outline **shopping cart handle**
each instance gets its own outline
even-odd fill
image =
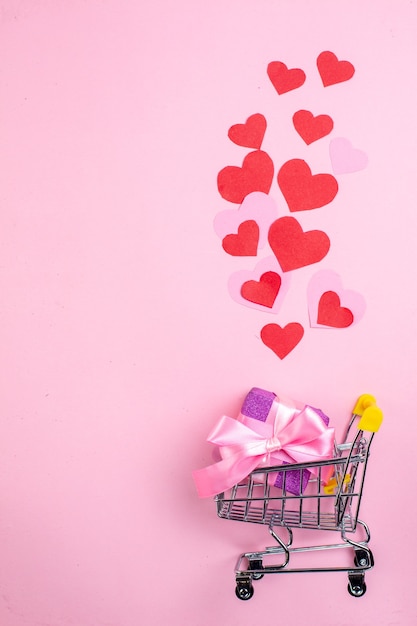
[[[356,415],[362,416],[363,412],[369,407],[376,406],[376,401],[375,397],[369,394],[362,394],[358,399],[353,410],[353,414]]]
[[[383,414],[381,409],[374,405],[375,406],[370,406],[364,410],[362,416],[357,425],[358,430],[361,430],[374,433],[378,431],[381,424],[383,420]]]

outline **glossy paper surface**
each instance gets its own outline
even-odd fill
[[[417,252],[416,131],[417,3],[403,0],[184,0],[1,0],[0,5],[0,434],[1,626],[316,626],[415,626],[415,592],[417,299],[416,280]],[[358,600],[347,593],[347,576],[342,573],[266,576],[256,583],[254,599],[241,603],[234,594],[234,567],[239,553],[272,544],[267,528],[217,519],[214,502],[198,499],[191,472],[214,462],[207,434],[223,414],[234,416],[253,385],[322,409],[330,418],[339,440],[359,394],[374,394],[386,417],[373,443],[360,514],[370,527],[376,567],[366,574],[368,593]],[[236,180],[245,168],[246,192],[268,193],[275,207],[261,223],[256,256],[234,256],[224,251],[221,240],[238,229],[216,233],[212,224],[223,211],[240,211]],[[277,219],[296,218],[304,232],[324,231],[332,244],[321,261],[283,273],[268,243],[268,226]],[[340,295],[340,306],[356,312],[342,290],[360,293],[367,307],[358,311],[359,321],[341,329],[310,326],[308,285],[321,269],[340,275],[342,291],[333,284],[321,286]],[[278,171],[293,158],[306,162],[312,173],[330,175],[325,201],[336,193],[328,204],[291,212],[278,182]],[[246,270],[241,282],[261,280],[257,265],[266,258],[275,264],[261,269],[282,275],[282,283],[272,307],[246,306],[229,293],[229,277]],[[298,110],[331,117],[334,129],[308,144],[294,126],[293,117]],[[300,340],[282,360],[260,337],[268,323],[289,329],[287,339]],[[267,121],[245,130],[228,131],[258,114]],[[348,153],[330,151],[330,142],[339,137],[349,141]],[[330,56],[319,69],[316,60],[325,51],[354,66],[336,65]],[[266,341],[280,352],[279,331],[274,326]],[[227,167],[222,182],[227,201],[218,191],[218,174]],[[358,168],[358,152],[367,154],[366,167]],[[313,541],[310,532],[294,539],[301,544]]]

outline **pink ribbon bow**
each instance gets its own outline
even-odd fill
[[[192,473],[200,497],[210,497],[223,492],[237,484],[259,466],[278,464],[283,462],[304,463],[332,458],[334,447],[334,429],[326,426],[321,417],[312,407],[307,406],[301,411],[280,403],[274,425],[264,424],[266,435],[257,432],[248,426],[228,416],[223,416],[210,434],[207,440],[220,446],[222,460]],[[314,468],[308,468],[314,473]]]

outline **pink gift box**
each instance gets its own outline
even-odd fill
[[[274,425],[278,413],[279,407],[281,401],[293,406],[300,411],[305,407],[287,399],[281,399],[274,393],[255,387],[250,390],[243,403],[241,410],[237,419],[247,425],[261,434],[265,434],[266,429],[261,425],[270,424]],[[270,483],[274,486],[296,495],[301,495],[305,490],[307,486],[311,475],[311,471],[305,470],[289,470],[285,472],[279,472],[270,475]],[[262,463],[262,465],[288,464],[289,461],[278,461],[272,453],[270,459]],[[319,409],[314,408],[314,411],[319,414],[325,425],[329,426],[329,418]]]
[[[299,495],[304,492],[311,474],[319,475],[310,463],[332,458],[334,451],[334,429],[328,427],[329,420],[321,411],[310,406],[301,406],[288,399],[254,387],[246,397],[237,419],[223,415],[215,425],[208,437],[208,441],[218,446],[220,459],[212,465],[192,472],[200,497],[210,497],[231,488],[247,477],[253,470],[264,467],[298,463],[309,464],[309,469],[298,470],[276,471],[269,473],[268,480],[270,484],[294,495]]]

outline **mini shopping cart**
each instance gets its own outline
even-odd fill
[[[358,399],[341,445],[335,445],[333,458],[324,461],[279,465],[254,469],[247,478],[227,491],[216,496],[218,517],[225,519],[266,525],[277,544],[262,551],[247,552],[239,556],[235,569],[237,598],[248,601],[254,594],[253,582],[268,574],[339,571],[348,573],[348,592],[355,597],[363,596],[366,591],[365,571],[374,566],[374,558],[369,547],[370,531],[366,523],[358,518],[366,470],[372,441],[382,422],[382,413],[371,395],[363,395]],[[295,567],[291,564],[298,553],[328,550],[339,550],[347,548],[351,550],[348,565]],[[339,532],[342,540],[338,543],[292,547],[294,528]],[[299,493],[291,493],[286,489],[287,477],[295,472],[300,472]],[[279,474],[282,488],[271,486],[270,473]],[[270,565],[265,563],[272,558],[280,562]],[[308,472],[309,478],[308,482],[302,479],[304,472]],[[283,540],[278,530],[286,535]]]

